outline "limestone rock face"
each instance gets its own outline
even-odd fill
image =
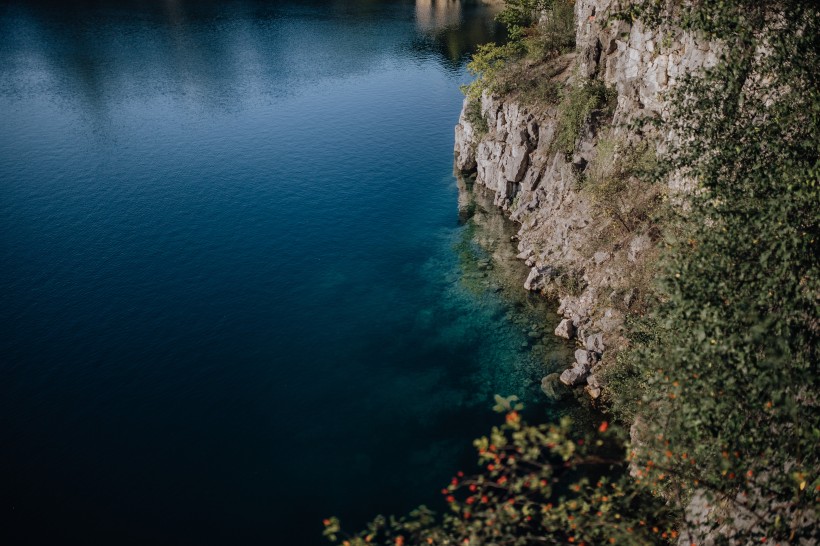
[[[600,80],[617,93],[617,105],[611,116],[595,111],[581,130],[574,152],[567,154],[553,150],[553,140],[558,128],[558,107],[531,107],[511,97],[483,93],[479,105],[489,130],[480,136],[466,117],[467,100],[455,131],[455,166],[460,172],[475,173],[476,182],[494,192],[494,203],[520,226],[517,236],[519,256],[532,269],[524,283],[525,289],[550,295],[560,302],[559,312],[564,318],[554,332],[560,337],[577,337],[597,362],[606,351],[621,348],[626,342],[622,336],[623,319],[641,297],[637,286],[642,264],[656,243],[649,233],[638,230],[623,235],[621,240],[603,244],[599,235],[611,220],[602,215],[580,183],[580,174],[596,159],[602,133],[633,143],[645,139],[661,151],[676,136],[658,131],[641,134],[629,133],[629,122],[645,118],[663,119],[668,115],[665,96],[685,74],[716,63],[720,52],[718,44],[704,42],[690,33],[674,28],[648,28],[640,22],[619,21],[607,16],[616,0],[575,0],[576,52],[560,58],[564,72],[555,77],[571,86],[583,77]],[[578,385],[590,374],[586,366],[578,362],[559,376],[566,385]],[[669,191],[687,191],[687,180],[669,179]],[[589,396],[597,397],[604,385],[586,384]]]
[[[476,167],[476,160],[474,143],[476,139],[475,129],[466,117],[466,111],[468,100],[469,99],[465,98],[462,109],[456,129],[455,142],[455,167],[460,171],[473,171]]]
[[[531,291],[544,291],[550,281],[553,269],[549,267],[537,268],[539,267],[532,267],[530,272],[524,284],[524,289]]]

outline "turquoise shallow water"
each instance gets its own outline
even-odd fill
[[[394,512],[437,501],[436,492],[452,472],[473,460],[469,440],[488,429],[490,398],[496,392],[535,395],[538,378],[564,354],[548,340],[533,352],[527,332],[547,314],[542,303],[530,301],[504,283],[520,286],[507,228],[489,213],[460,226],[452,158],[453,129],[460,107],[465,53],[494,34],[493,15],[481,6],[403,2],[8,2],[0,5],[0,315],[0,412],[3,542],[9,544],[322,544],[320,519],[334,513],[357,525],[379,511]]]

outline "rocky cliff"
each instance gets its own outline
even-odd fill
[[[575,361],[559,377],[568,386],[583,386],[593,399],[601,395],[601,372],[611,354],[626,343],[622,327],[627,314],[644,312],[642,297],[654,274],[650,265],[658,250],[659,231],[651,219],[653,210],[674,201],[674,193],[686,188],[682,180],[669,180],[651,185],[639,181],[629,164],[649,160],[676,136],[659,129],[635,130],[633,122],[647,117],[662,121],[667,115],[665,95],[685,73],[716,63],[718,46],[674,28],[651,28],[610,17],[611,0],[577,0],[575,7],[576,52],[554,59],[554,82],[565,90],[591,84],[605,85],[611,97],[608,107],[599,107],[587,115],[571,150],[556,147],[557,133],[561,130],[562,104],[529,103],[516,93],[499,96],[485,91],[480,100],[480,115],[486,122],[486,129],[470,113],[471,102],[467,98],[455,132],[455,162],[457,170],[495,193],[495,204],[520,226],[517,236],[519,256],[531,268],[523,288],[556,297],[563,320],[556,325],[555,334],[580,342]],[[556,377],[545,378],[545,390],[550,390],[548,384]],[[618,191],[600,191],[613,185]]]

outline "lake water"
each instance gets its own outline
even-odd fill
[[[452,173],[453,128],[460,109],[465,58],[476,44],[494,38],[493,8],[454,1],[218,2],[159,0],[152,2],[0,2],[0,408],[0,541],[4,544],[321,544],[321,518],[337,514],[355,527],[378,512],[402,512],[422,502],[436,506],[439,489],[452,473],[475,459],[469,442],[496,421],[489,410],[493,392],[537,398],[539,378],[567,359],[567,347],[527,334],[552,328],[558,319],[520,289],[526,270],[514,258],[513,229],[480,198],[471,206],[472,220],[459,222],[459,187]]]

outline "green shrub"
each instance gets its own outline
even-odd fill
[[[510,40],[501,46],[493,43],[481,45],[466,68],[475,78],[471,84],[462,87],[462,91],[473,100],[478,99],[485,90],[493,93],[504,94],[519,92],[523,102],[539,104],[555,104],[559,99],[559,84],[552,79],[564,69],[564,65],[550,63],[558,56],[574,48],[574,21],[573,4],[566,2],[557,2],[553,4],[552,0],[515,0],[508,3],[504,11],[499,15],[499,19],[507,25]],[[543,23],[536,23],[541,9],[546,13]]]
[[[689,75],[672,95],[668,130],[678,134],[682,143],[663,158],[669,172],[689,178],[698,186],[688,197],[686,221],[670,244],[662,275],[662,303],[653,316],[659,333],[652,339],[638,343],[628,356],[634,373],[646,380],[638,416],[643,428],[640,464],[661,461],[676,477],[667,490],[697,483],[710,504],[725,509],[711,513],[692,541],[723,532],[741,544],[754,542],[808,543],[817,538],[817,504],[820,492],[820,408],[818,397],[820,269],[820,170],[820,62],[817,44],[820,13],[813,2],[761,3],[727,0],[695,3],[685,9],[680,24],[707,39],[723,41],[724,54],[716,66],[699,75]],[[753,521],[754,525],[732,525],[738,518]]]
[[[583,271],[571,270],[569,271],[559,271],[555,279],[556,283],[560,289],[560,292],[574,296],[578,296],[582,293],[586,286],[586,283],[583,278]]]
[[[476,140],[480,140],[489,130],[488,122],[481,110],[481,104],[480,100],[472,99],[468,102],[465,112],[466,119],[471,124],[475,131]]]
[[[555,0],[505,0],[505,8],[497,15],[497,20],[505,24],[509,32],[514,39],[520,38],[524,29],[530,27],[538,21],[540,14],[548,10],[552,11]],[[559,0],[557,4],[563,3]]]
[[[573,50],[575,46],[574,2],[559,1],[554,3],[542,22],[536,25],[529,34],[522,39],[527,58],[536,61],[541,61],[550,59]]]
[[[485,90],[492,92],[498,92],[498,77],[507,64],[521,55],[520,44],[513,42],[502,45],[491,43],[480,45],[467,67],[468,72],[476,77],[469,85],[462,86],[461,91],[472,101],[478,101]]]
[[[571,154],[574,150],[584,124],[588,121],[591,113],[595,110],[603,110],[609,113],[614,109],[615,92],[602,82],[594,80],[587,80],[577,85],[566,88],[561,102],[558,108],[557,128],[553,148],[566,154]]]

